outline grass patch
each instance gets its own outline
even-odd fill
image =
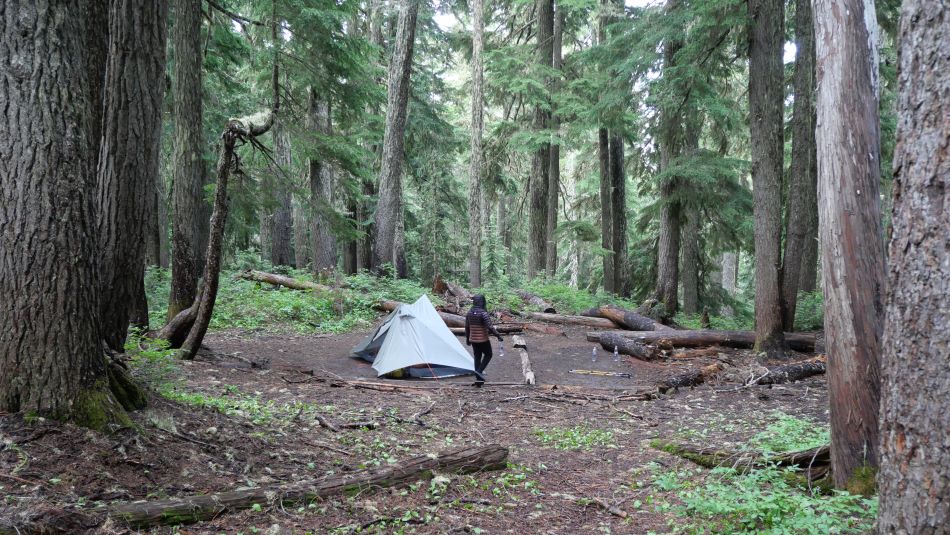
[[[830,440],[830,434],[829,429],[810,420],[795,417],[779,411],[775,411],[770,415],[772,422],[767,425],[765,429],[752,437],[748,443],[751,447],[765,454],[791,452],[805,450],[828,444]]]

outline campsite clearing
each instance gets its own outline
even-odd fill
[[[484,388],[471,388],[471,377],[412,381],[380,379],[367,362],[347,356],[368,331],[339,335],[276,335],[234,330],[209,334],[208,347],[194,362],[175,362],[178,371],[149,368],[144,371],[162,379],[146,410],[133,415],[137,424],[149,430],[148,439],[127,429],[106,435],[7,416],[0,420],[0,433],[18,446],[0,456],[0,471],[14,478],[0,481],[5,494],[22,510],[56,512],[77,521],[76,509],[94,514],[96,504],[220,492],[244,486],[270,486],[349,473],[466,446],[497,444],[510,448],[508,469],[468,475],[436,474],[436,478],[401,487],[328,498],[302,507],[258,506],[188,526],[188,533],[247,532],[314,533],[519,533],[664,532],[679,521],[669,510],[683,486],[699,484],[705,477],[693,463],[650,446],[654,440],[727,448],[764,432],[789,419],[823,427],[827,421],[825,384],[822,376],[791,385],[740,387],[712,383],[642,402],[626,394],[650,388],[672,372],[702,365],[705,357],[660,364],[622,357],[619,363],[603,351],[595,363],[582,326],[559,337],[525,334],[539,386],[522,386],[521,361],[513,350],[492,360]],[[571,374],[577,368],[631,373],[633,378]],[[749,353],[731,349],[718,357],[737,362]],[[392,390],[360,387],[354,381],[395,386]]]

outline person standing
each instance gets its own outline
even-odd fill
[[[478,376],[477,384],[484,383],[482,375],[492,357],[492,351],[489,334],[496,336],[499,342],[503,341],[502,337],[494,327],[490,316],[486,309],[486,300],[484,295],[474,295],[473,304],[466,316],[465,328],[466,344],[473,347],[475,370]]]

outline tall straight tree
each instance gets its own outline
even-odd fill
[[[630,282],[627,266],[626,207],[624,149],[624,140],[619,134],[612,132],[609,143],[611,186],[612,244],[614,265],[613,269],[614,277],[614,290],[618,295],[627,296],[630,290]]]
[[[530,199],[527,274],[531,279],[545,271],[547,227],[548,193],[550,165],[550,143],[548,139],[538,143],[532,159],[531,174],[529,184]],[[553,0],[537,0],[536,62],[543,77],[547,79],[546,72],[551,66],[553,55]],[[538,139],[548,135],[551,117],[549,105],[545,102],[539,102],[535,107],[533,128]],[[546,101],[547,97],[543,96],[541,101]]]
[[[275,207],[270,220],[270,263],[275,266],[288,266],[292,264],[291,245],[293,234],[292,203],[291,192],[292,188],[291,179],[292,154],[291,153],[290,134],[278,118],[272,128],[274,158],[277,165],[273,172],[274,182]]]
[[[603,280],[604,291],[610,293],[614,292],[614,260],[611,252],[613,245],[611,202],[611,184],[609,168],[610,157],[609,152],[609,133],[607,128],[601,127],[598,131],[597,145],[599,169],[599,185],[601,216],[601,246],[604,254],[602,258]],[[598,17],[597,41],[599,45],[605,45],[607,41],[606,33],[608,0],[600,0],[600,13]]]
[[[416,24],[420,0],[400,0],[396,32],[388,72],[388,100],[383,143],[372,257],[372,266],[377,273],[387,264],[395,264],[397,227],[402,218],[402,173],[404,140]]]
[[[783,146],[783,105],[784,91],[782,58],[784,38],[784,4],[782,0],[749,0],[749,104],[754,214],[755,272],[755,306],[756,350],[775,356],[784,355],[784,339],[780,301],[781,265]]]
[[[679,265],[681,228],[681,207],[676,195],[679,181],[675,175],[670,174],[671,168],[681,150],[683,133],[682,128],[681,105],[684,96],[688,97],[674,81],[666,84],[672,94],[661,111],[660,144],[660,170],[666,175],[660,186],[661,211],[658,244],[656,298],[664,307],[667,314],[672,317],[678,310]],[[676,71],[676,55],[683,45],[682,36],[670,36],[663,45],[663,76],[673,78]],[[665,5],[668,16],[675,16],[682,7],[679,1],[673,0]]]
[[[310,261],[310,255],[308,242],[309,238],[308,231],[309,224],[308,222],[307,211],[305,207],[306,199],[295,193],[292,200],[293,214],[294,250],[294,255],[295,265],[297,269],[305,269]]]
[[[109,49],[106,69],[101,143],[98,164],[98,235],[100,268],[102,337],[113,350],[123,351],[130,319],[131,306],[122,305],[138,302],[144,289],[145,246],[149,214],[156,209],[154,194],[159,177],[159,156],[161,140],[161,117],[165,64],[167,1],[141,2],[133,0],[111,0],[109,19]]]
[[[0,4],[0,95],[5,110],[0,119],[0,268],[0,321],[4,327],[0,335],[0,412],[32,412],[101,429],[114,422],[131,423],[110,390],[107,366],[102,347],[97,242],[97,167],[104,72],[108,17],[102,16],[105,2],[29,0],[3,0]]]
[[[879,533],[939,533],[950,525],[950,450],[947,443],[950,415],[945,403],[950,397],[950,367],[947,362],[950,339],[950,316],[946,305],[950,290],[950,152],[946,141],[950,138],[950,100],[946,99],[950,78],[950,6],[919,0],[904,0],[901,14],[897,145],[894,161],[895,176],[892,238],[889,248],[889,272],[882,358],[881,425],[881,469],[878,481],[880,498]]]
[[[555,112],[555,104],[552,97],[551,129],[553,133],[549,154],[550,159],[548,179],[548,184],[545,262],[548,277],[554,277],[557,270],[557,242],[556,231],[557,227],[560,183],[560,147],[559,134],[560,122]],[[563,39],[563,28],[565,20],[565,11],[563,6],[556,6],[554,17],[552,55],[552,66],[555,71],[560,71],[563,67],[562,51]],[[554,80],[552,84],[552,94],[558,89],[558,81]]]
[[[484,97],[483,92],[483,54],[484,13],[483,0],[472,0],[473,40],[472,69],[471,126],[470,187],[469,198],[469,283],[472,288],[481,287],[481,243],[482,239],[481,216],[483,196],[481,185],[482,179],[482,141]]]
[[[312,270],[315,276],[325,276],[337,268],[336,240],[332,228],[332,221],[334,176],[332,164],[324,159],[310,157],[307,174],[310,191],[311,227],[311,249],[313,257]],[[311,87],[308,94],[308,127],[312,133],[325,136],[331,134],[332,120],[329,105],[317,97],[315,90]]]
[[[859,468],[878,465],[878,418],[880,383],[879,365],[884,314],[885,262],[879,193],[880,171],[880,147],[878,90],[877,25],[873,0],[816,0],[815,10],[818,73],[817,125],[818,198],[824,297],[824,322],[828,360],[832,472],[836,486],[845,487]]]
[[[168,312],[169,320],[194,303],[203,255],[199,245],[207,240],[197,235],[204,225],[199,221],[205,213],[202,190],[205,176],[205,164],[203,158],[202,119],[202,65],[201,22],[203,17],[202,0],[174,0],[174,22],[170,31],[174,48],[172,90],[174,129],[172,163],[173,180],[172,253],[172,273]]]
[[[814,24],[812,12],[811,0],[796,0],[795,17],[796,57],[795,64],[792,157],[788,195],[785,249],[783,254],[782,285],[782,309],[784,330],[792,332],[797,304],[797,297],[806,268],[806,263],[815,264],[815,256],[805,254],[807,247],[816,245],[815,236],[817,229],[812,226],[813,220],[817,220],[817,178],[815,134],[814,72],[815,68]],[[810,269],[814,271],[815,267],[811,264]]]

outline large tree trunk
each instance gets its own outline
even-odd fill
[[[544,273],[546,257],[548,210],[548,196],[550,165],[550,142],[544,142],[539,144],[533,156],[529,189],[530,194],[527,273],[529,279]],[[544,70],[551,68],[553,56],[553,0],[537,0],[537,15],[536,48],[537,64]],[[551,114],[546,106],[539,105],[535,108],[533,129],[538,136],[544,135],[550,128]]]
[[[683,294],[682,298],[683,304],[683,312],[687,314],[697,314],[699,310],[699,274],[700,252],[700,234],[699,213],[696,207],[690,206],[684,206],[685,218],[685,223],[682,229],[681,264]]]
[[[292,158],[289,132],[280,122],[276,122],[273,128],[273,135],[274,159],[279,168],[274,168],[275,206],[271,219],[271,244],[269,261],[275,266],[289,266],[293,264],[291,244],[293,232],[292,200],[291,196],[293,176],[292,169]]]
[[[950,447],[947,441],[950,419],[947,402],[950,397],[950,367],[948,363],[950,328],[947,299],[950,294],[950,243],[950,152],[946,141],[950,138],[950,102],[947,98],[950,76],[950,7],[920,0],[904,0],[901,14],[897,146],[894,157],[895,173],[892,240],[890,246],[887,309],[883,342],[881,406],[881,468],[879,479],[880,512],[878,518],[878,533],[939,533],[950,525]]]
[[[334,172],[331,163],[324,159],[310,158],[308,166],[308,181],[310,193],[311,228],[311,249],[313,257],[312,271],[316,277],[323,277],[335,270],[337,266],[336,241],[332,226]],[[311,87],[308,92],[308,127],[312,133],[326,136],[330,134],[332,122],[329,105],[324,101],[318,99],[315,89]]]
[[[557,238],[556,233],[558,217],[560,182],[560,146],[559,135],[560,121],[556,114],[554,99],[552,97],[552,109],[551,120],[552,140],[549,153],[549,161],[546,234],[545,241],[545,264],[548,277],[555,277],[557,270]],[[554,15],[552,54],[552,65],[553,69],[560,71],[562,67],[562,50],[563,30],[565,14],[563,6],[558,6]],[[558,83],[556,79],[552,84],[552,92],[557,91]]]
[[[202,123],[202,55],[201,38],[202,0],[174,0],[175,23],[170,31],[174,49],[172,90],[174,127],[172,163],[173,179],[172,201],[173,205],[172,232],[172,276],[167,318],[171,319],[195,301],[200,270],[199,256],[203,252],[198,248],[203,239],[198,236],[203,209],[203,188],[205,176],[203,154]]]
[[[471,116],[472,123],[470,167],[469,220],[469,285],[473,288],[481,287],[481,244],[482,238],[481,211],[483,196],[481,185],[482,179],[482,139],[484,98],[483,93],[483,62],[482,55],[483,47],[484,15],[483,0],[474,0],[472,5],[473,33]]]
[[[805,244],[802,255],[802,261],[799,286],[799,291],[810,292],[815,291],[818,286],[818,226],[817,203],[817,157],[814,161],[815,170],[812,175],[814,182],[810,187],[814,190],[816,194],[809,218]]]
[[[0,2],[0,97],[4,111],[0,118],[0,237],[0,353],[0,412],[32,412],[100,429],[117,422],[131,424],[110,389],[100,330],[100,293],[97,243],[96,186],[102,104],[101,98],[105,61],[100,49],[106,44],[108,17],[98,9],[105,5],[79,1],[7,0]]]
[[[611,192],[609,145],[609,134],[607,129],[601,127],[598,131],[598,155],[600,179],[600,192],[601,226],[602,235],[601,246],[605,253],[602,260],[603,270],[603,284],[605,292],[613,293],[615,289],[614,262],[613,255],[608,252],[612,250],[613,243],[612,224],[613,220],[611,212],[612,205]]]
[[[392,54],[389,67],[388,98],[379,183],[379,195],[376,212],[372,260],[372,269],[378,273],[386,264],[392,264],[394,259],[398,225],[402,209],[402,175],[404,139],[416,23],[420,0],[400,0],[396,37],[392,45]]]
[[[879,361],[884,314],[885,263],[879,194],[880,168],[877,56],[877,27],[873,3],[869,0],[819,1],[815,3],[817,55],[820,64],[817,96],[818,192],[824,295],[824,322],[827,348],[833,478],[836,486],[845,487],[854,476],[862,477],[863,466],[878,466],[878,418],[880,383]]]
[[[161,108],[164,86],[167,2],[161,0],[144,3],[132,0],[112,0],[109,15],[109,50],[106,70],[101,143],[98,166],[98,242],[102,337],[112,350],[123,352],[129,324],[131,304],[141,297],[144,280],[146,233],[149,219],[156,207],[153,196],[158,177],[161,130]]]
[[[807,241],[813,239],[812,214],[817,214],[816,199],[816,184],[814,80],[815,55],[814,48],[814,24],[810,0],[797,0],[795,16],[796,56],[794,86],[795,95],[794,100],[792,159],[788,192],[786,238],[783,258],[782,301],[783,327],[787,331],[794,331],[794,321],[797,304],[797,296],[802,277]]]
[[[626,207],[624,155],[624,141],[620,135],[612,133],[609,144],[610,150],[610,169],[612,190],[611,194],[612,236],[612,243],[614,266],[613,272],[614,278],[614,289],[617,294],[623,296],[629,296],[630,290],[630,283],[627,264]]]
[[[755,321],[757,337],[756,350],[767,353],[771,357],[783,356],[784,350],[780,298],[781,272],[783,146],[783,109],[784,91],[782,58],[784,38],[784,3],[780,0],[749,0],[749,100],[754,216],[755,270]]]
[[[305,207],[307,200],[298,195],[294,194],[292,199],[293,221],[294,247],[294,255],[295,265],[297,269],[305,269],[310,261],[310,251],[308,230],[309,226],[307,214],[308,210]]]
[[[661,111],[662,125],[660,143],[660,170],[668,174],[660,185],[661,210],[658,242],[656,298],[664,306],[667,316],[672,317],[678,310],[679,264],[681,230],[680,226],[681,204],[675,197],[679,184],[677,177],[669,174],[674,161],[680,154],[682,142],[682,118],[680,114],[679,98],[674,97]],[[663,68],[671,78],[676,71],[676,54],[682,47],[681,37],[665,41],[663,53]],[[679,0],[674,0],[667,3],[666,10],[672,17],[680,7]],[[677,85],[670,84],[675,96],[683,93]]]

